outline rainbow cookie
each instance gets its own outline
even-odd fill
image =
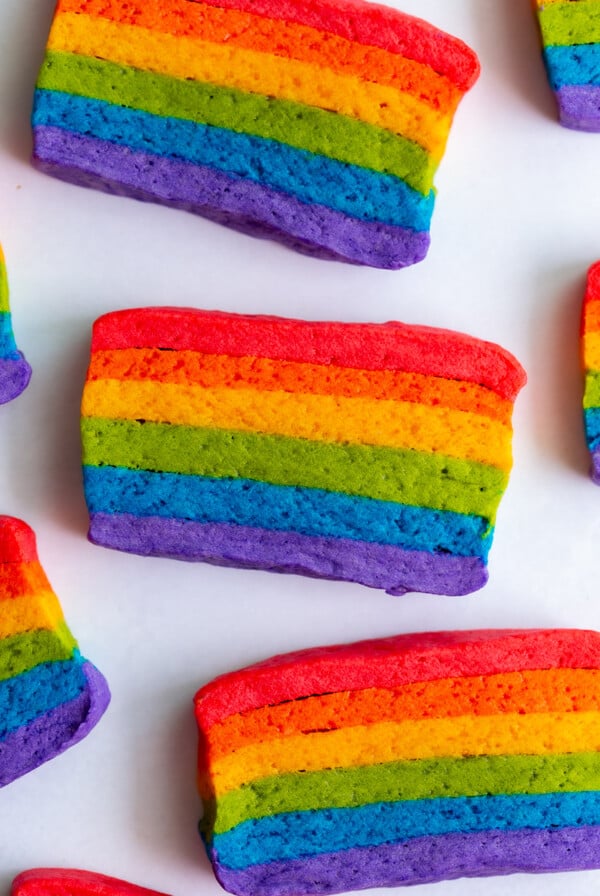
[[[11,314],[10,310],[8,281],[5,260],[2,248],[0,245],[0,404],[7,403],[19,395],[28,385],[31,375],[31,370],[22,353],[18,351],[13,334]]]
[[[43,868],[36,868],[21,873],[14,879],[11,890],[11,896],[163,896],[165,895],[118,879],[87,871],[67,869]]]
[[[511,466],[511,406],[526,377],[513,357],[496,345],[447,331],[396,323],[372,324],[325,323],[169,308],[118,311],[101,318],[94,324],[91,361],[82,402],[84,485],[90,517],[90,538],[94,543],[133,552],[353,581],[399,594],[410,590],[459,595],[480,588],[487,579],[486,563],[498,506]]]
[[[420,634],[310,650],[279,657],[219,678],[199,691],[194,703],[200,734],[198,781],[205,811],[200,830],[216,875],[223,888],[240,896],[314,896],[380,886],[417,884],[467,876],[600,868],[600,634],[566,629]]]
[[[34,533],[25,523],[15,518],[0,516],[0,787],[5,785],[59,754],[85,737],[98,721],[107,707],[110,696],[105,680],[92,664],[81,657],[76,643],[65,622],[60,605],[38,560]]]
[[[535,0],[542,38],[544,58],[550,84],[556,96],[561,124],[570,128],[588,131],[600,131],[600,0]]]
[[[356,0],[194,0],[147,0],[136,5],[120,0],[59,0],[36,92],[33,119],[35,164],[42,170],[72,182],[192,211],[255,235],[271,237],[313,255],[386,268],[399,268],[420,261],[427,253],[434,198],[433,181],[459,101],[479,75],[478,58],[463,43],[423,21],[389,8]]]
[[[583,402],[585,431],[586,439],[592,462],[591,476],[594,482],[600,486],[600,261],[589,269],[582,318],[582,357],[585,377]]]

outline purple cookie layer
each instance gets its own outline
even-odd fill
[[[225,889],[240,896],[295,896],[299,894],[326,894],[374,887],[422,884],[463,877],[488,876],[523,872],[538,873],[591,869],[597,868],[600,851],[600,827],[583,827],[541,830],[496,831],[418,838],[373,848],[355,849],[303,859],[253,866],[237,872],[216,863],[215,869],[218,880]]]
[[[234,179],[218,171],[154,155],[136,152],[109,142],[76,134],[59,128],[37,127],[34,132],[35,141],[34,162],[40,170],[81,186],[91,186],[108,192],[163,204],[195,213],[254,235],[272,238],[317,257],[330,258],[395,270],[415,263],[425,258],[430,240],[428,232],[417,232],[380,223],[361,221],[323,206],[309,206],[290,196],[249,181]]]
[[[600,86],[590,85],[573,85],[560,88],[556,93],[561,123],[565,126],[573,129],[594,132],[600,131]]]
[[[93,514],[90,521],[89,538],[94,544],[136,553],[191,560],[201,560],[227,566],[291,572],[335,580],[358,582],[398,595],[411,591],[450,595],[464,595],[480,588],[487,582],[487,570],[479,558],[406,550],[395,546],[364,542],[341,538],[332,539],[226,524],[206,524],[156,517],[142,518],[126,514]]]
[[[591,470],[591,477],[595,484],[600,485],[600,448],[599,448],[591,453],[591,461],[592,465]]]
[[[17,729],[0,742],[0,787],[4,786],[66,750],[87,736],[105,712],[110,700],[110,692],[105,679],[91,663],[85,662],[81,668],[88,682],[87,688],[76,698],[45,713],[26,726]]]
[[[0,404],[7,403],[22,393],[29,383],[31,376],[31,368],[22,354],[19,359],[8,359],[4,358],[0,359]]]

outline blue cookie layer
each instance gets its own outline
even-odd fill
[[[33,721],[37,717],[58,706],[74,699],[83,691],[87,684],[83,669],[83,663],[78,651],[75,651],[71,660],[45,663],[15,677],[0,682],[0,739],[4,738],[11,732]]]
[[[221,479],[131,470],[125,468],[85,466],[84,485],[86,500],[90,514],[131,514],[135,516],[173,518],[205,523],[226,523],[284,531],[292,530],[308,536],[336,537],[393,545],[410,549],[487,558],[493,537],[493,530],[481,517],[417,507],[301,487],[281,486],[245,479]]]
[[[586,438],[590,450],[594,450],[600,446],[600,408],[588,408],[584,410],[584,419]]]
[[[570,46],[552,46],[545,49],[544,54],[551,86],[555,91],[566,85],[600,85],[600,44],[585,44]]]
[[[323,205],[362,220],[381,222],[421,232],[429,229],[434,203],[434,191],[425,197],[399,178],[337,161],[270,140],[175,118],[163,117],[99,101],[54,91],[37,90],[32,125],[56,127],[104,140],[139,151],[211,167],[237,178],[243,178],[289,194],[307,203]]]
[[[414,800],[391,803],[378,803],[350,809],[335,809],[290,813],[242,823],[227,833],[216,835],[210,845],[213,856],[220,864],[233,869],[240,869],[253,865],[312,856],[360,847],[368,847],[421,837],[494,830],[547,829],[600,824],[600,793],[595,792]]]
[[[8,360],[17,360],[22,357],[17,348],[13,333],[11,312],[0,312],[0,358]]]

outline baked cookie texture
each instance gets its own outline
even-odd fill
[[[138,5],[121,0],[59,0],[36,90],[33,116],[34,162],[42,170],[72,182],[186,209],[253,234],[271,237],[310,254],[384,268],[399,268],[420,261],[427,253],[434,198],[433,181],[459,100],[479,76],[478,58],[462,42],[423,21],[386,7],[357,0],[208,0],[146,0]]]
[[[117,312],[103,316],[94,324],[90,365],[82,401],[82,434],[85,496],[90,514],[90,539],[96,544],[139,553],[352,581],[400,595],[408,590],[460,595],[480,588],[487,579],[487,562],[498,506],[511,466],[512,404],[526,377],[518,362],[499,346],[453,332],[398,323],[358,324],[307,321],[172,308],[151,308]]]
[[[587,285],[583,307],[581,337],[582,359],[584,371],[584,394],[583,401],[585,436],[591,459],[591,475],[594,482],[600,486],[600,262],[596,262],[588,271]]]
[[[0,515],[0,786],[4,786],[59,754],[85,737],[97,723],[108,705],[110,694],[105,680],[95,667],[81,657],[77,643],[67,626],[59,603],[38,560],[34,533],[26,523],[15,518]]]
[[[587,131],[600,131],[600,0],[535,0],[542,38],[544,59],[550,84],[557,100],[560,122],[565,127]]]
[[[205,811],[200,830],[216,875],[223,888],[240,896],[311,896],[375,887],[426,883],[467,876],[590,869],[600,866],[600,634],[566,629],[529,631],[481,631],[406,635],[342,646],[316,648],[273,659],[221,677],[199,690],[194,702],[200,737],[198,780]]]
[[[17,397],[28,385],[31,375],[31,369],[21,352],[17,349],[12,326],[12,318],[10,310],[8,278],[4,254],[0,245],[0,404],[6,403]]]
[[[156,891],[135,885],[125,881],[92,872],[72,869],[56,868],[36,868],[21,873],[14,879],[11,890],[11,896],[165,896]]]

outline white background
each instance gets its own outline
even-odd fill
[[[14,873],[39,865],[89,868],[182,896],[215,896],[219,893],[195,830],[200,809],[194,784],[196,739],[191,700],[196,689],[217,674],[296,648],[430,629],[531,626],[600,627],[600,491],[587,477],[587,457],[582,436],[578,328],[586,268],[600,256],[600,137],[560,129],[539,54],[538,36],[529,0],[397,0],[399,5],[464,38],[480,55],[483,76],[461,106],[437,180],[439,192],[428,259],[413,268],[391,273],[308,259],[270,243],[259,242],[187,214],[67,186],[34,171],[29,164],[31,95],[53,10],[53,0],[0,0],[0,233],[9,265],[15,333],[35,372],[30,387],[17,401],[0,408],[0,513],[19,515],[36,529],[42,561],[83,651],[108,677],[114,696],[106,716],[85,742],[4,789],[0,795],[0,891],[6,894]],[[513,477],[500,510],[488,586],[463,599],[412,595],[397,599],[359,586],[124,555],[88,545],[79,463],[78,409],[93,319],[107,310],[163,304],[351,321],[395,319],[462,330],[498,342],[516,354],[529,373],[529,383],[516,404]],[[600,872],[463,881],[421,887],[422,896],[565,894],[598,894]]]

